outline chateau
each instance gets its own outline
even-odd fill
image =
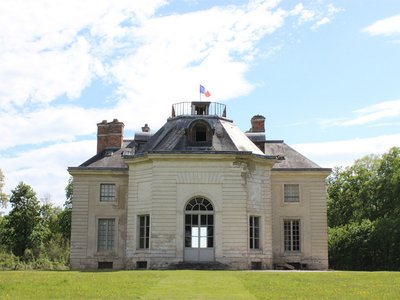
[[[281,268],[328,269],[326,198],[325,180],[331,170],[317,165],[280,140],[267,140],[265,133],[265,117],[258,115],[251,118],[251,129],[244,133],[227,117],[225,104],[201,101],[173,104],[171,116],[159,130],[152,135],[147,124],[131,139],[124,139],[124,124],[116,119],[111,122],[103,121],[97,125],[97,154],[79,166],[67,169],[73,177],[73,201],[70,263],[73,269],[159,269],[178,268],[183,265],[217,265],[232,269],[266,269]]]

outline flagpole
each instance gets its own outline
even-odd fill
[[[201,84],[199,84],[199,101],[201,101]]]

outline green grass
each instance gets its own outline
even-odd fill
[[[132,271],[98,272],[42,271],[2,271],[0,275],[0,299],[400,299],[400,272],[263,272],[231,271]]]

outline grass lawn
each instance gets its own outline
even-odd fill
[[[96,272],[54,271],[2,271],[0,275],[0,299],[400,299],[400,272],[283,272],[219,271],[130,271]]]

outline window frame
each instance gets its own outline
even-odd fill
[[[137,247],[135,247],[139,250],[149,250],[150,248],[151,225],[151,219],[150,214],[139,214],[141,215],[137,215]],[[144,221],[142,227],[142,220]],[[143,232],[142,230],[143,227]]]
[[[301,198],[300,193],[301,195],[300,188],[300,184],[294,183],[285,183],[283,186],[283,202],[286,203],[300,203]],[[291,187],[297,187],[297,195],[288,195],[289,193],[289,188],[293,188]],[[293,199],[297,199],[298,200],[293,200]]]
[[[261,217],[256,215],[250,215],[249,218],[249,249],[254,251],[261,250]]]
[[[186,203],[184,213],[184,228],[185,232],[184,249],[215,249],[215,226],[214,207],[211,201],[202,196],[197,196],[192,198]]]
[[[98,253],[106,253],[115,252],[117,244],[117,237],[116,233],[117,225],[117,219],[114,217],[100,217],[98,218],[97,219],[97,243],[96,248]],[[107,221],[104,241],[105,245],[102,245],[101,230],[102,225],[101,224],[102,221]],[[110,224],[107,224],[111,222],[109,221],[113,222],[111,231],[109,228]]]
[[[213,134],[213,130],[211,126],[206,120],[202,119],[197,119],[193,121],[192,121],[188,127],[187,132],[188,145],[192,147],[211,147],[212,145]]]
[[[285,253],[300,253],[302,248],[301,247],[301,237],[302,239],[301,231],[302,233],[301,226],[301,220],[298,218],[289,218],[283,220],[283,248]]]
[[[114,183],[102,183],[100,184],[99,193],[99,202],[104,203],[112,203],[117,201],[117,185]],[[113,187],[113,190],[110,194],[110,190],[106,190],[107,194],[103,194],[103,186],[104,188],[109,187]]]

